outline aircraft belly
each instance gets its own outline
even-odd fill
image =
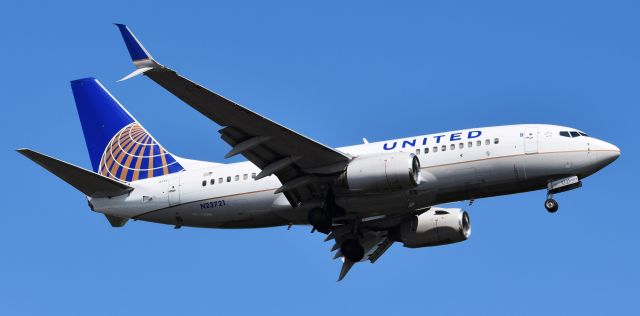
[[[519,157],[500,157],[498,158],[466,162],[443,166],[439,166],[428,168],[428,172],[432,174],[437,180],[437,186],[439,190],[457,190],[474,189],[488,183],[511,182],[515,181],[525,176],[523,163],[519,159]]]
[[[167,199],[163,198],[162,194],[148,190],[144,187],[138,187],[129,194],[110,198],[89,198],[89,201],[94,211],[124,218],[131,218],[155,209],[162,209],[169,206]]]
[[[589,158],[587,152],[579,151],[573,152],[544,153],[524,156],[524,162],[526,166],[528,176],[532,178],[549,177],[576,174],[583,173],[585,168],[589,168]]]
[[[427,181],[420,193],[432,191],[433,197],[429,204],[436,204],[483,197],[488,195],[501,194],[509,194],[524,190],[524,184],[528,181],[530,174],[527,163],[523,156],[517,156],[497,157],[493,158],[441,166],[430,167],[425,170],[436,180]]]
[[[274,197],[273,192],[263,192],[250,195],[244,195],[236,197],[228,197],[221,199],[202,200],[183,204],[173,207],[148,213],[138,218],[141,220],[164,223],[173,225],[180,224],[183,226],[196,227],[219,228],[245,228],[268,227],[288,224],[288,222],[271,211],[271,207]]]
[[[403,212],[443,203],[483,197],[527,191],[542,188],[545,182],[530,178],[527,161],[523,155],[513,156],[501,157],[423,168],[421,183],[416,189],[400,192],[372,195],[343,197],[338,200],[339,204],[350,212],[363,216],[371,216]]]
[[[405,212],[409,209],[413,208],[412,201],[409,191],[400,191],[398,192],[392,192],[383,194],[360,195],[339,197],[336,202],[349,213],[356,214],[362,217],[372,216]]]
[[[443,203],[529,191],[544,188],[549,177],[588,171],[590,164],[586,152],[566,152],[562,153],[545,153],[499,157],[490,157],[483,159],[446,165],[422,168],[422,182],[417,189],[379,194],[344,196],[338,198],[337,203],[350,213],[362,217],[399,213]],[[230,195],[223,198],[199,200],[148,213],[137,218],[174,225],[180,223],[185,226],[225,228],[251,228],[306,223],[307,210],[315,206],[310,204],[294,209],[282,194],[273,195],[273,191],[266,190],[248,194]]]

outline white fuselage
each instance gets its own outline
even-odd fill
[[[618,148],[608,143],[588,136],[566,137],[560,135],[560,131],[577,131],[571,128],[549,125],[512,125],[456,131],[345,147],[337,149],[352,156],[363,156],[389,152],[401,152],[416,153],[421,163],[421,183],[411,190],[374,194],[342,194],[336,200],[351,215],[361,218],[412,211],[442,203],[523,192],[546,188],[548,181],[574,175],[582,179],[592,174],[613,161],[620,153]],[[306,216],[309,206],[292,207],[283,194],[273,194],[282,185],[274,175],[255,181],[252,176],[261,170],[250,162],[227,164],[204,163],[184,160],[187,171],[130,183],[135,189],[129,195],[111,198],[88,198],[95,211],[120,217],[184,226],[225,228],[248,228],[295,224],[306,224]]]

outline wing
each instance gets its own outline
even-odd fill
[[[328,180],[326,176],[343,171],[351,157],[282,126],[181,76],[174,71],[156,62],[129,29],[125,25],[117,24],[137,70],[121,80],[128,79],[137,75],[144,74],[202,114],[223,127],[220,131],[222,139],[233,147],[226,158],[240,154],[262,169],[257,179],[276,174],[283,185],[276,193],[283,192],[293,207],[299,206],[302,202],[322,197],[326,190],[322,184]]]

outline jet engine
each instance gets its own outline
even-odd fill
[[[343,177],[348,188],[353,191],[380,192],[399,190],[404,190],[414,188],[420,183],[420,163],[418,158],[415,154],[398,152],[400,153],[390,153],[358,157],[349,163]]]
[[[470,218],[467,212],[461,209],[453,209],[433,208],[428,211],[420,215],[409,218],[396,227],[389,231],[390,238],[395,241],[402,242],[405,247],[412,248],[426,247],[443,245],[460,242],[466,240],[469,236],[471,232]]]

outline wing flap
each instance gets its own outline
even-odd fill
[[[344,259],[339,276],[338,281],[339,282],[343,280],[351,269],[355,263],[352,262],[348,260]]]
[[[37,152],[29,149],[17,149],[18,152],[44,168],[86,195],[93,197],[111,197],[125,194],[133,190],[133,188],[125,184],[85,169]]]
[[[373,264],[391,247],[394,242],[389,239],[386,232],[367,231],[358,239],[365,251],[365,254],[361,262],[369,261]],[[327,237],[327,241],[335,238],[335,243],[331,250],[336,252],[334,256],[334,259],[342,258],[343,264],[338,280],[339,281],[343,280],[351,269],[357,262],[351,262],[345,258],[339,249],[343,241],[349,238],[354,238],[348,232],[348,226],[343,226],[334,229],[332,233]]]

